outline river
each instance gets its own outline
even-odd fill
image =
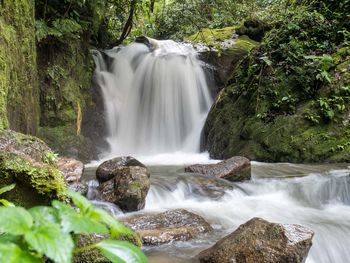
[[[223,180],[192,174],[184,173],[184,166],[176,165],[167,166],[163,165],[151,165],[151,187],[147,196],[145,209],[137,213],[152,212],[159,212],[177,208],[184,208],[205,218],[214,227],[214,233],[205,234],[194,240],[186,242],[175,242],[171,244],[154,247],[145,247],[144,250],[152,263],[183,263],[196,262],[195,255],[214,244],[219,239],[235,230],[239,225],[254,217],[260,217],[273,222],[283,223],[300,224],[311,228],[315,233],[313,244],[308,256],[306,263],[349,263],[350,255],[350,169],[349,164],[320,165],[272,164],[252,162],[252,180],[239,183],[233,183]],[[96,167],[86,168],[85,180],[93,179]],[[117,211],[118,217],[125,216]]]

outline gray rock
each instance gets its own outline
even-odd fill
[[[63,174],[65,181],[70,184],[70,183],[77,182],[80,180],[83,173],[84,168],[84,164],[82,162],[72,158],[65,157],[62,157],[58,158],[57,163],[59,169]]]
[[[213,164],[205,165],[197,164],[189,166],[185,168],[185,172],[199,173],[204,175],[211,176],[224,179],[231,181],[238,181],[249,180],[251,177],[251,169],[250,160],[244,157],[236,156],[229,159],[223,161],[217,164]]]
[[[132,157],[128,156],[124,157],[117,157],[110,160],[104,162],[97,168],[96,173],[96,177],[97,179],[100,183],[105,182],[113,178],[114,177],[113,172],[116,169],[123,166],[137,166],[141,167],[146,168],[146,166],[137,160]]]
[[[135,232],[139,234],[143,241],[144,245],[159,245],[169,243],[175,241],[186,241],[197,237],[198,235],[212,231],[212,227],[201,217],[183,209],[178,209],[174,210],[170,210],[163,213],[153,214],[135,215],[122,220],[123,223],[134,230]]]
[[[125,212],[136,211],[144,208],[146,196],[149,190],[150,186],[150,173],[148,169],[143,167],[137,166],[121,166],[113,170],[110,175],[112,179],[108,181],[103,183],[98,187],[102,200],[116,204],[119,207]]]
[[[305,261],[312,243],[314,232],[307,228],[299,225],[286,225],[268,222],[260,218],[253,218],[241,226],[231,234],[218,241],[215,245],[208,249],[201,252],[198,256],[201,263],[230,263],[234,262],[239,263],[301,263]]]

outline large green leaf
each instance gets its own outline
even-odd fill
[[[27,211],[29,211],[33,218],[35,223],[35,225],[43,225],[49,223],[59,223],[59,220],[57,210],[51,207],[42,206],[39,206],[31,208]]]
[[[13,184],[0,188],[0,195],[6,192],[11,191],[14,187],[15,189],[16,184]]]
[[[60,218],[63,231],[67,233],[72,232],[79,234],[88,234],[92,233],[105,234],[109,234],[107,227],[95,220],[93,220],[77,212],[71,207],[65,204],[58,201],[53,201],[52,206],[57,209]]]
[[[59,226],[52,223],[48,223],[43,225],[34,227],[31,231],[25,234],[25,241],[35,250],[40,253],[44,254],[49,258],[53,260],[58,263],[69,263],[71,262],[74,245],[73,241],[70,235],[62,232]]]
[[[91,216],[92,216],[97,219],[106,224],[110,227],[111,237],[117,237],[120,235],[134,236],[135,234],[132,230],[124,225],[118,221],[110,214],[106,211],[100,208],[95,207],[93,211]]]
[[[79,208],[81,214],[82,213],[84,215],[88,215],[93,207],[92,203],[87,199],[81,195],[75,192],[71,191],[67,191],[67,195],[72,198],[73,203]]]
[[[23,208],[21,207],[0,207],[0,232],[4,232],[9,233],[16,235],[20,235],[24,234],[29,231],[33,224],[33,219],[30,213]]]
[[[13,244],[1,244],[0,242],[0,262],[9,263],[39,263],[43,262],[39,259],[31,255],[27,252],[26,251],[22,251],[17,245]]]
[[[147,263],[148,259],[147,258],[139,248],[126,241],[109,240],[105,240],[95,245],[100,250],[102,254],[114,263],[119,263],[123,262],[128,263]]]
[[[89,218],[95,221],[101,222],[109,226],[110,230],[111,237],[116,237],[122,235],[133,236],[135,235],[132,230],[116,220],[113,216],[106,211],[93,205],[90,201],[76,192],[68,191],[67,195],[72,198],[73,203],[78,207],[80,211],[84,216]]]

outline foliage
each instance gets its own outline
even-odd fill
[[[44,258],[48,258],[54,262],[62,263],[71,262],[74,254],[88,250],[97,249],[107,258],[112,262],[138,262],[140,263],[149,262],[139,248],[125,241],[112,240],[122,235],[131,236],[135,235],[132,231],[114,219],[110,214],[103,210],[92,205],[87,199],[76,193],[72,192],[68,193],[76,207],[75,209],[64,203],[57,201],[53,201],[51,207],[45,206],[34,207],[27,210],[21,207],[7,206],[0,207],[0,262],[23,262],[27,263],[42,262]],[[90,233],[109,235],[110,239],[83,247],[76,247],[75,243],[77,235],[82,234],[92,234]],[[11,187],[0,189],[0,193],[13,188]]]

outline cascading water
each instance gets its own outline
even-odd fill
[[[169,40],[163,41],[151,40],[152,48],[140,43],[135,43],[123,48],[116,48],[104,52],[110,58],[107,62],[100,52],[94,52],[94,58],[96,66],[95,76],[98,84],[102,89],[104,98],[109,134],[108,140],[111,149],[109,156],[132,154],[133,155],[148,155],[180,151],[187,152],[199,152],[200,133],[212,101],[206,82],[206,78],[196,53],[191,46],[177,43]]]

